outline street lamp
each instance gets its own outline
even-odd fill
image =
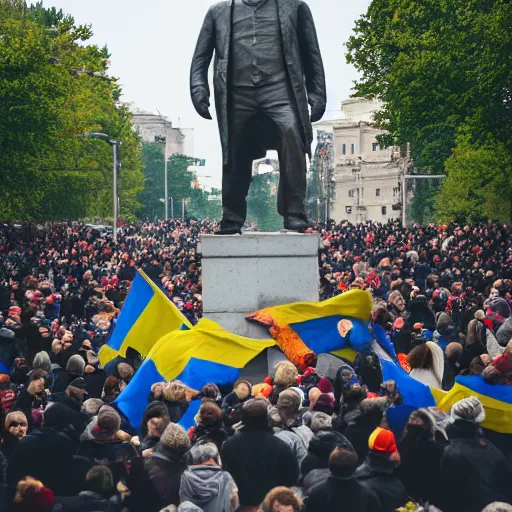
[[[118,206],[118,190],[117,181],[118,167],[120,167],[120,163],[118,163],[118,148],[122,145],[121,141],[116,140],[107,135],[108,134],[93,132],[87,132],[80,135],[80,137],[93,138],[102,140],[112,146],[113,152],[113,239],[114,243],[117,243]]]
[[[168,205],[169,201],[168,192],[168,154],[167,149],[168,149],[166,136],[154,136],[155,143],[164,143],[164,191],[165,199],[164,197],[165,207],[165,220],[167,221],[169,217],[168,212]],[[173,211],[173,204],[170,209]],[[173,200],[171,197],[171,205]]]

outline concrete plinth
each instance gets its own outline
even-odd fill
[[[319,281],[318,258],[319,236],[312,234],[280,233],[250,233],[240,236],[225,236],[201,235],[200,248],[202,255],[202,278],[203,312],[205,317],[215,321],[229,331],[240,335],[258,339],[268,339],[269,335],[266,329],[245,320],[245,314],[267,307],[302,301],[314,302],[319,300]]]

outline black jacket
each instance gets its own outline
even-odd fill
[[[512,488],[510,484],[512,477],[511,471],[503,454],[489,441],[482,436],[480,428],[477,423],[457,419],[447,432],[451,442],[445,449],[441,461],[441,469],[440,474],[442,509],[452,512],[478,512],[494,501],[512,503]]]
[[[336,512],[340,511],[355,512],[385,512],[376,494],[360,483],[353,477],[346,479],[338,479],[331,475],[326,481],[314,487],[307,498],[305,499],[303,512]]]
[[[8,470],[8,481],[14,484],[28,475],[42,481],[45,486],[50,488],[56,495],[66,496],[76,494],[76,484],[72,470],[72,461],[76,448],[75,444],[66,436],[51,428],[44,427],[29,434],[19,442],[14,450]]]
[[[348,426],[345,435],[352,445],[358,456],[359,465],[363,463],[369,451],[368,440],[373,431],[380,425],[382,418],[381,414],[364,415],[362,414],[355,417],[353,421]]]
[[[408,496],[405,488],[403,484],[394,474],[394,466],[385,456],[370,452],[367,457],[363,465],[358,468],[355,474],[357,480],[370,490],[376,494],[382,505],[382,509],[386,512],[393,512],[398,508],[404,505],[408,500]]]
[[[109,501],[100,495],[91,491],[82,491],[79,495],[71,497],[56,497],[53,512],[116,512],[121,510],[122,504],[120,496],[114,495]]]
[[[283,441],[274,436],[271,432],[255,430],[239,432],[225,442],[221,451],[221,456],[225,470],[231,474],[239,490],[239,497],[241,506],[258,506],[270,490],[278,486],[285,486],[290,487],[297,484],[299,473],[297,460],[291,448]]]
[[[333,449],[339,444],[346,444],[347,440],[343,435],[335,431],[318,431],[309,442],[308,453],[301,463],[301,473],[304,478],[311,471],[317,469],[323,469],[328,468],[328,463],[329,457]]]
[[[287,72],[303,131],[304,148],[310,148],[313,134],[308,109],[308,98],[326,106],[326,90],[324,70],[313,18],[308,6],[303,0],[277,0],[278,14]],[[228,122],[228,98],[230,63],[230,51],[232,35],[232,12],[233,0],[217,2],[208,11],[199,35],[191,66],[190,87],[192,92],[198,87],[205,87],[209,93],[208,76],[208,69],[215,50],[215,59],[213,84],[215,92],[215,101],[223,154],[223,161],[227,164],[229,143]],[[266,148],[253,145],[247,148],[251,159],[263,158]]]
[[[428,502],[439,507],[441,505],[440,500],[439,488],[440,482],[439,477],[441,460],[444,450],[444,446],[433,439],[429,437],[414,437],[409,434],[400,442],[399,449],[401,462],[396,471],[396,475],[400,478],[408,492],[409,496],[420,502]]]
[[[178,453],[172,452],[159,442],[155,447],[151,456],[142,460],[137,461],[133,467],[127,487],[132,491],[127,503],[130,510],[140,510],[146,512],[158,512],[168,505],[179,505],[180,501],[179,494],[181,475],[187,467],[186,452]]]

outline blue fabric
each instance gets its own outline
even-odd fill
[[[402,405],[398,406],[394,406],[386,412],[386,417],[391,429],[399,439],[401,436],[410,413],[419,408],[427,407],[436,405],[435,400],[428,386],[414,379],[404,370],[395,363],[380,359],[384,381],[390,380],[394,380],[403,399]]]
[[[126,387],[118,398],[115,403],[126,417],[132,426],[138,430],[142,421],[143,415],[148,403],[148,397],[150,393],[152,385],[157,382],[164,382],[165,378],[159,373],[154,362],[150,359],[146,359],[139,369],[132,378],[130,385]]]
[[[118,398],[115,403],[126,417],[134,428],[139,429],[148,400],[152,385],[157,382],[163,382],[167,380],[158,370],[153,360],[147,358],[135,374],[129,385]],[[240,374],[240,369],[201,359],[191,358],[183,370],[175,379],[185,382],[190,387],[199,391],[206,383],[214,383],[220,386],[233,383]],[[178,423],[187,429],[194,424],[194,417],[200,407],[200,400],[192,401],[187,412]]]
[[[368,328],[368,323],[360,320],[336,315],[337,316],[324,317],[290,324],[290,328],[292,328],[306,345],[311,350],[317,354],[326,353],[336,350],[347,348],[352,348],[357,351],[363,350],[369,347],[371,343],[372,336]],[[353,326],[349,333],[349,342],[339,334],[338,328],[338,324],[343,318],[351,321]]]
[[[0,362],[0,373],[3,374],[10,374],[10,370],[1,360]]]
[[[128,333],[151,300],[154,294],[153,290],[140,273],[137,273],[130,290],[130,294],[120,314],[114,331],[107,344],[112,350],[119,350]]]
[[[374,336],[377,342],[384,351],[394,359],[396,360],[397,358],[394,346],[383,327],[377,324],[372,323],[373,333],[374,331]]]
[[[456,382],[474,391],[479,394],[510,404],[512,404],[512,386],[502,385],[495,385],[485,382],[481,376],[456,376]]]

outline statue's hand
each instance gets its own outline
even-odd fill
[[[311,107],[311,122],[313,123],[319,121],[322,117],[325,111],[326,106],[325,101],[319,99],[312,95],[309,95],[309,103]]]
[[[192,92],[192,101],[195,109],[199,115],[205,119],[210,120],[212,119],[209,109],[210,104],[208,90],[202,86],[197,86]]]

